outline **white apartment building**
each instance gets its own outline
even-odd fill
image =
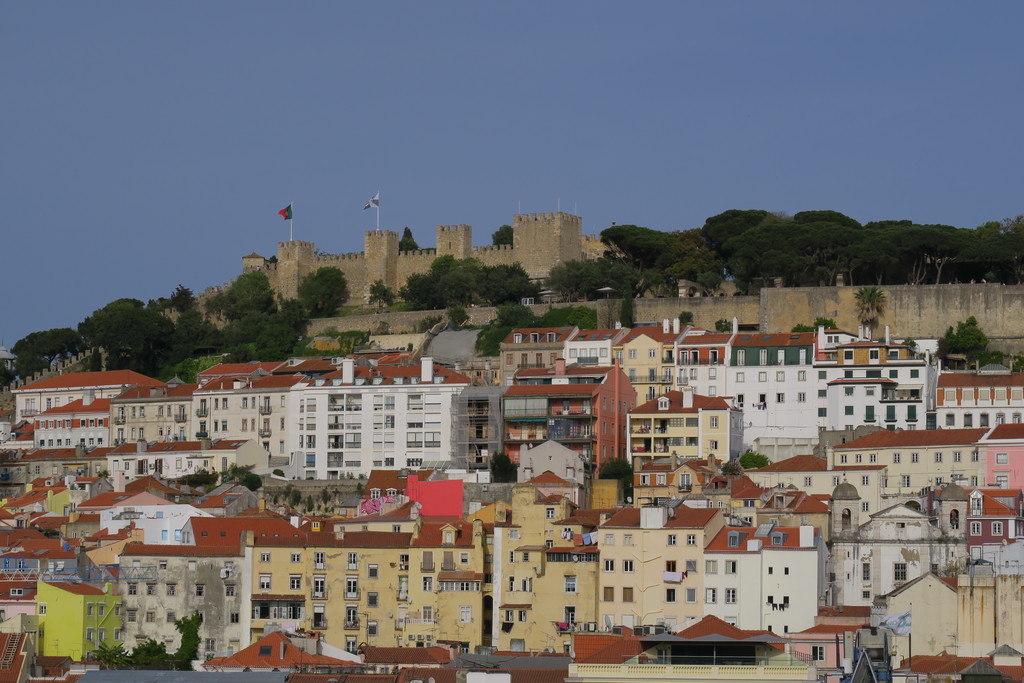
[[[100,511],[100,528],[111,532],[115,532],[132,524],[144,532],[144,544],[182,544],[182,531],[192,517],[213,517],[211,513],[187,504],[168,503],[164,504],[144,505],[117,505]]]
[[[127,481],[150,475],[173,479],[203,471],[212,472],[222,472],[234,465],[241,467],[265,467],[269,456],[254,440],[224,439],[214,442],[207,439],[197,441],[143,442],[127,443],[110,450],[106,455],[109,472],[113,475],[123,473]]]
[[[275,456],[287,456],[295,450],[297,418],[300,408],[300,394],[308,378],[299,374],[282,375],[258,375],[251,377],[218,377],[210,379],[194,392],[192,405],[194,414],[193,422],[197,427],[196,438],[254,440],[268,453]]]
[[[825,597],[827,550],[818,529],[812,526],[778,527],[770,522],[756,527],[724,527],[710,543],[704,553],[703,599],[705,614],[714,615],[743,630],[769,630],[779,634],[802,631],[814,625],[820,598]]]
[[[564,343],[563,357],[567,364],[592,365],[601,365],[606,366],[612,364],[613,350],[617,343],[629,332],[629,328],[612,329],[580,330],[575,336],[567,337]]]
[[[733,333],[712,333],[706,330],[688,327],[680,338],[676,340],[674,350],[677,366],[675,379],[676,389],[691,387],[699,394],[711,397],[730,395],[726,366],[729,359],[729,345],[733,337]]]
[[[293,446],[304,458],[305,476],[321,479],[336,479],[350,475],[368,475],[373,469],[435,466],[453,460],[453,425],[456,397],[471,383],[468,377],[434,364],[432,358],[424,357],[418,365],[379,365],[375,367],[355,367],[353,359],[343,359],[341,370],[323,375],[296,386],[297,405],[297,438]]]

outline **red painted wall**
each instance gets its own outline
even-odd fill
[[[463,516],[463,482],[459,480],[431,481],[419,482],[417,475],[410,475],[407,480],[405,494],[411,500],[422,504],[420,514],[430,516]]]

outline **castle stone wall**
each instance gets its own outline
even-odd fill
[[[475,257],[490,266],[520,263],[532,278],[540,280],[546,278],[552,266],[561,262],[599,257],[604,251],[597,235],[582,235],[582,221],[580,217],[562,212],[518,215],[514,217],[513,245],[474,247],[472,243],[472,227],[464,224],[436,227],[436,248],[407,252],[398,252],[399,236],[397,232],[386,230],[366,231],[364,238],[364,252],[360,254],[327,255],[317,253],[313,242],[297,241],[279,243],[276,264],[257,254],[246,255],[242,260],[243,272],[265,271],[275,292],[286,298],[295,298],[302,279],[318,269],[327,266],[337,267],[345,273],[353,302],[368,302],[370,285],[379,279],[396,292],[404,285],[410,275],[426,272],[436,257],[447,255],[460,259]]]

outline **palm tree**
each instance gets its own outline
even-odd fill
[[[885,313],[887,301],[887,295],[880,287],[874,286],[864,286],[857,290],[855,297],[858,318],[860,322],[869,328]]]

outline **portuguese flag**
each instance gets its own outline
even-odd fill
[[[292,219],[292,206],[290,203],[287,207],[279,211],[278,214],[281,215],[284,219],[288,220]]]

